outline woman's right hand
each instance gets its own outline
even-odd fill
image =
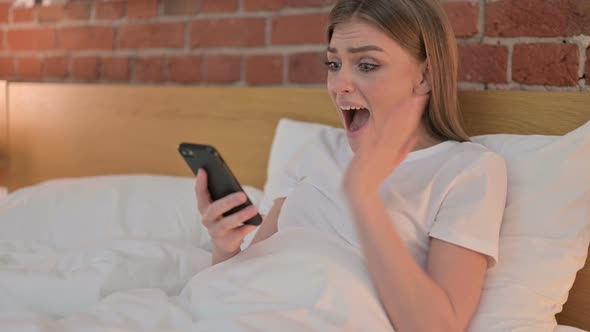
[[[247,195],[243,192],[234,193],[213,202],[207,187],[207,172],[203,169],[199,169],[197,176],[195,187],[197,202],[202,224],[206,227],[213,243],[213,264],[229,259],[241,251],[240,246],[245,236],[257,228],[255,226],[242,224],[254,216],[259,212],[253,204],[231,215],[224,217],[223,214],[235,207],[247,202]]]

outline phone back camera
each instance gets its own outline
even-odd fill
[[[182,149],[181,152],[182,155],[186,157],[194,157],[194,155],[192,151],[188,150],[186,150]]]

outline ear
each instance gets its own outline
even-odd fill
[[[429,67],[427,59],[420,65],[420,69],[415,83],[414,89],[414,93],[418,95],[426,95],[430,93],[432,88],[431,89]]]

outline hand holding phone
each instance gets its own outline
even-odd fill
[[[212,146],[183,143],[179,147],[179,151],[197,178],[195,189],[198,208],[201,215],[201,222],[207,229],[212,239],[213,244],[212,263],[215,264],[235,256],[240,250],[241,244],[245,236],[254,230],[262,221],[255,206],[251,202],[217,151]]]
[[[234,256],[241,251],[241,245],[245,237],[250,233],[256,229],[256,226],[244,224],[244,221],[249,219],[257,214],[257,210],[255,206],[251,205],[227,217],[222,217],[223,213],[234,207],[244,203],[247,199],[245,193],[239,192],[230,195],[215,201],[211,200],[207,187],[207,172],[201,168],[198,173],[195,189],[202,224],[206,227],[213,243],[212,258],[212,265],[228,259]]]
[[[213,202],[238,192],[243,192],[242,188],[235,176],[223,159],[218,151],[213,146],[208,145],[185,143],[181,143],[179,147],[179,151],[183,158],[196,176],[199,169],[204,169],[207,174],[207,189]],[[223,216],[227,217],[253,204],[251,202],[244,193],[246,201],[239,205],[232,208],[228,211],[223,212]],[[261,215],[257,214],[243,223],[250,225],[260,225],[262,221]]]

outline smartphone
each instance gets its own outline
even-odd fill
[[[214,201],[236,192],[244,191],[236,178],[217,150],[213,146],[209,145],[186,143],[181,143],[178,148],[179,152],[194,174],[195,176],[200,168],[204,168],[208,176],[208,189],[212,200]],[[252,204],[249,197],[246,202],[224,213],[223,216],[228,216],[233,214]],[[262,217],[258,214],[243,223],[257,226],[262,223]]]

